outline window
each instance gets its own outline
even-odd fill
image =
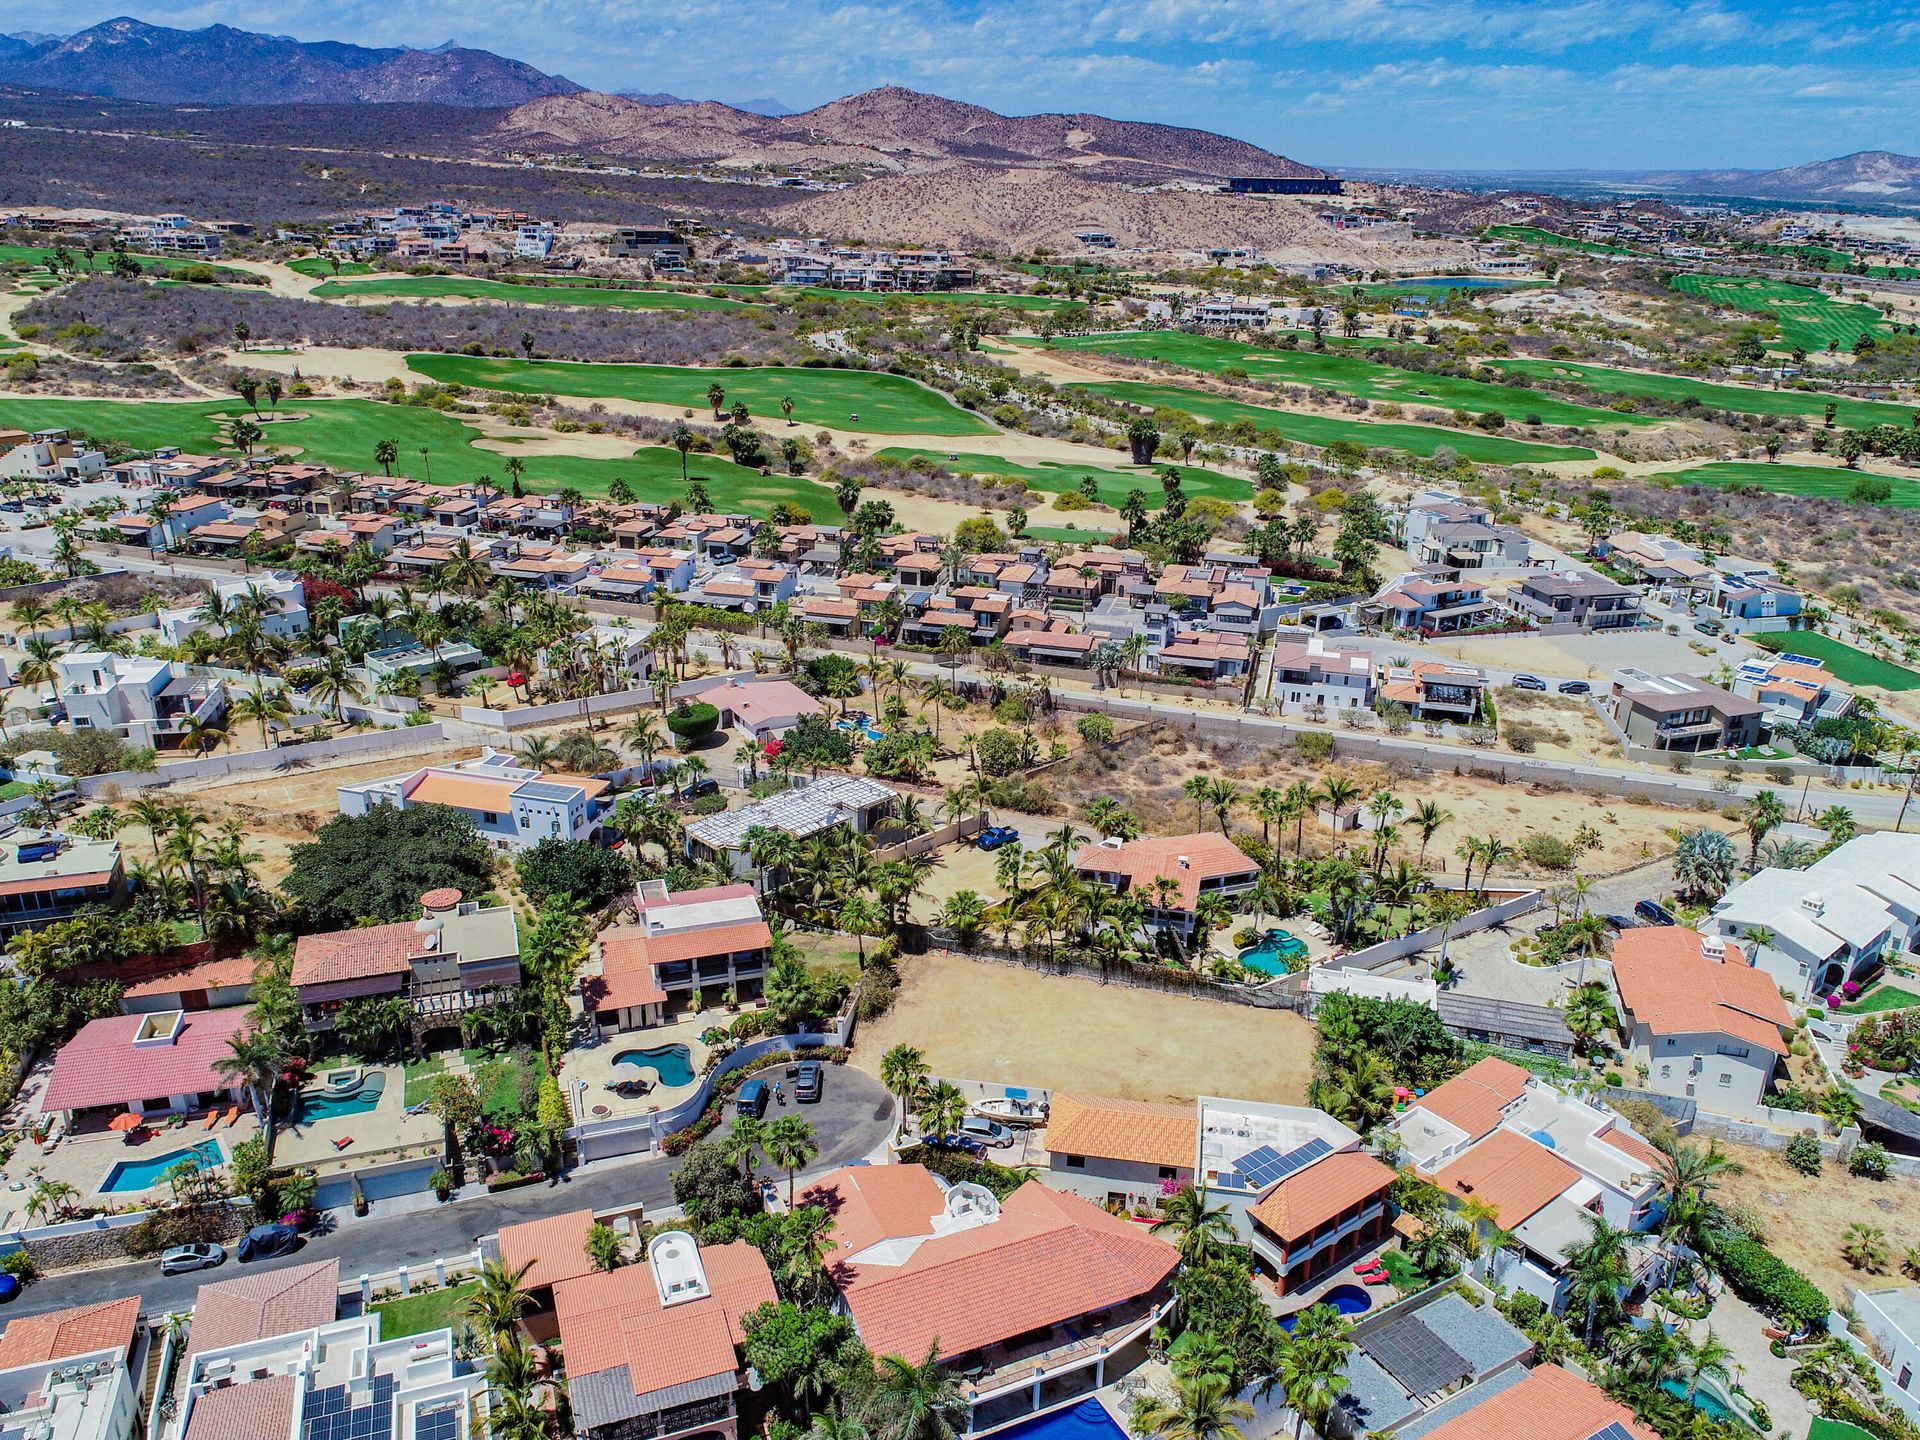
[[[1167,1180],[1177,1179],[1179,1175],[1178,1167],[1166,1166],[1159,1166],[1158,1171],[1158,1179]]]
[[[1078,1155],[1065,1155],[1063,1159],[1067,1168],[1084,1169],[1086,1165],[1085,1157]]]
[[[1730,1088],[1731,1078],[1730,1073],[1722,1072],[1718,1078],[1718,1085],[1722,1088]]]
[[[1750,1054],[1750,1048],[1746,1046],[1738,1046],[1722,1044],[1716,1047],[1719,1055],[1735,1058],[1744,1059],[1748,1058]]]

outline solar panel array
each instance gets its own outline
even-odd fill
[[[515,788],[514,794],[519,797],[542,801],[564,803],[576,798],[580,793],[579,787],[532,779]]]
[[[1316,1137],[1282,1154],[1264,1144],[1234,1162],[1234,1180],[1248,1188],[1263,1190],[1333,1152],[1333,1147],[1324,1139]]]
[[[460,1405],[449,1404],[416,1414],[414,1427],[416,1440],[458,1440],[460,1425]]]
[[[1365,1336],[1364,1349],[1415,1398],[1440,1393],[1472,1375],[1474,1367],[1424,1323],[1418,1314],[1391,1323]]]
[[[334,1386],[316,1390],[307,1398],[304,1440],[393,1440],[393,1406],[394,1376],[374,1375],[372,1382],[373,1400],[368,1404],[354,1405],[347,1386]]]
[[[1633,1436],[1621,1422],[1615,1421],[1609,1423],[1602,1429],[1589,1438],[1589,1440],[1634,1440]]]

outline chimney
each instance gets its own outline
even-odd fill
[[[1726,960],[1727,946],[1722,938],[1715,936],[1702,936],[1700,949],[1703,959],[1719,962]]]
[[[1177,864],[1179,868],[1183,870],[1191,868],[1190,856],[1183,854],[1177,857]]]

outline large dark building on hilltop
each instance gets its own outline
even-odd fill
[[[1341,178],[1328,173],[1314,175],[1271,177],[1251,177],[1229,178],[1226,188],[1229,193],[1255,195],[1337,195],[1344,192]]]

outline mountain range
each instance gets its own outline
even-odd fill
[[[1870,150],[1832,159],[1766,171],[1700,172],[1691,177],[1702,190],[1765,198],[1895,203],[1920,203],[1920,158],[1879,150]]]
[[[165,103],[235,104],[426,102],[470,106],[511,106],[541,97],[581,91],[576,83],[493,53],[447,44],[434,49],[372,48],[338,42],[305,42],[217,25],[194,31],[172,29],[121,16],[64,38],[0,36],[0,80],[28,87]]]
[[[781,117],[800,113],[777,99],[763,97],[737,102],[723,102],[740,111],[770,117]],[[660,106],[681,106],[702,103],[667,93],[654,93],[630,91],[612,92],[620,98],[632,100],[640,104]]]

